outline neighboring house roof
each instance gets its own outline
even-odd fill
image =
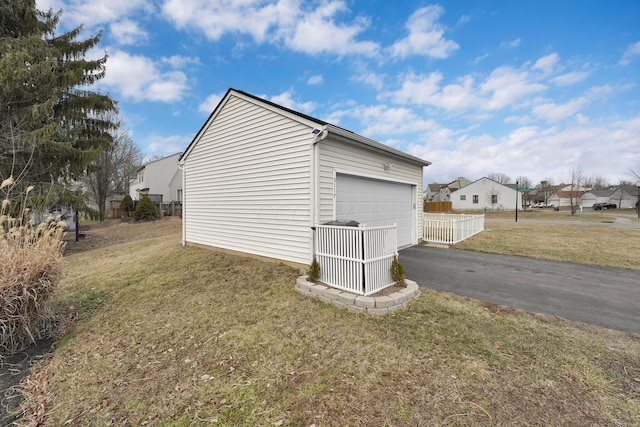
[[[573,192],[569,191],[557,191],[550,197],[555,198],[564,198],[568,199],[572,197],[577,198],[581,197],[584,193],[584,191],[577,191]]]
[[[597,197],[607,197],[611,194],[611,190],[588,190],[585,194],[589,193],[592,194]]]
[[[638,191],[638,186],[625,184],[619,186],[613,187],[611,193],[613,193],[621,190],[622,191],[627,194],[632,195],[637,195]]]
[[[496,181],[486,177],[483,177],[466,185],[459,189],[463,189],[483,180],[487,180],[501,186],[506,187],[511,190],[516,191],[515,184],[502,184]]]
[[[147,166],[152,164],[166,159],[175,156],[182,156],[183,152],[179,152],[173,154],[155,159],[146,163],[142,165],[136,169],[136,173],[142,170]]]
[[[327,122],[288,108],[259,97],[237,89],[229,88],[223,98],[210,115],[180,158],[179,162],[188,156],[196,141],[198,141],[203,133],[208,127],[211,121],[218,113],[221,107],[228,99],[233,94],[243,96],[286,113],[294,118],[298,118],[305,122],[310,122],[323,129],[318,129],[318,134],[324,131],[328,132],[338,139],[348,143],[355,143],[367,146],[373,150],[387,153],[411,162],[419,164],[423,166],[429,166],[431,162],[424,160],[355,133],[331,124]]]

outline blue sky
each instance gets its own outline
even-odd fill
[[[434,163],[425,170],[425,182],[448,182],[461,175],[473,180],[497,171],[511,177],[528,176],[534,184],[547,177],[558,183],[569,180],[568,168],[580,167],[586,175],[604,177],[614,184],[629,177],[626,172],[640,169],[640,2],[633,0],[612,1],[451,1],[436,3],[422,1],[344,0],[305,1],[291,0],[109,0],[37,0],[39,9],[63,10],[61,30],[83,24],[87,34],[104,31],[99,47],[92,55],[109,54],[106,75],[98,87],[118,100],[121,114],[136,143],[149,156],[170,154],[184,150],[229,87],[249,92],[387,144]]]

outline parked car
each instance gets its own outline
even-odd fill
[[[547,205],[547,204],[543,202],[540,202],[533,205],[534,208],[543,208],[552,207],[552,205]]]
[[[592,206],[593,209],[596,210],[613,209],[617,208],[617,205],[613,203],[610,203],[607,202],[603,203],[597,203]]]

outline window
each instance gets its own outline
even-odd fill
[[[476,204],[480,203],[479,202],[479,196],[477,195],[473,195],[473,202],[471,203]]]
[[[496,194],[492,194],[491,197],[491,203],[493,204],[497,204],[498,200],[498,195]]]
[[[462,201],[466,201],[466,195],[460,195],[460,200]]]
[[[177,201],[183,202],[182,201],[182,189],[178,189],[177,192]]]

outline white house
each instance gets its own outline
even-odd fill
[[[435,183],[427,185],[427,190],[425,191],[424,200],[430,202],[439,202],[450,201],[451,193],[473,182],[463,177],[458,177],[457,179],[449,183],[445,184],[439,184]]]
[[[183,244],[193,243],[212,246],[305,264],[309,264],[313,256],[313,226],[332,220],[354,220],[369,226],[398,224],[398,245],[416,244],[422,235],[422,194],[423,168],[431,163],[349,131],[238,90],[230,88],[195,137],[179,161],[183,171],[184,204],[183,209]]]
[[[159,194],[163,196],[162,199],[163,203],[169,203],[173,201],[181,201],[182,189],[182,171],[178,166],[178,161],[182,153],[177,153],[150,162],[138,168],[136,179],[132,180],[129,193],[133,200],[139,200],[144,194]]]
[[[457,211],[474,210],[516,210],[516,199],[518,208],[522,209],[522,194],[516,191],[515,186],[505,185],[497,182],[485,177],[483,177],[451,193],[450,199],[452,203],[452,209]]]
[[[611,190],[588,190],[581,196],[578,202],[578,206],[581,206],[585,208],[590,207],[597,203],[608,203]]]
[[[608,202],[616,204],[618,208],[622,209],[635,208],[638,201],[638,186],[626,184],[621,186],[612,187]]]

